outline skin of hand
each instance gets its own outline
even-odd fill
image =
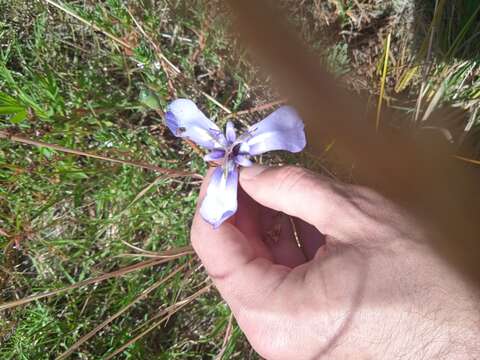
[[[215,230],[201,218],[197,211],[192,225],[191,238],[192,244],[221,295],[230,307],[238,323],[254,349],[263,357],[274,360],[291,359],[480,359],[480,316],[478,292],[452,269],[433,253],[425,240],[428,235],[424,227],[402,209],[370,189],[336,182],[297,167],[267,168],[255,165],[241,170],[238,211],[235,216]],[[200,200],[205,195],[208,174],[200,193]],[[301,241],[302,248],[297,247],[295,233]]]

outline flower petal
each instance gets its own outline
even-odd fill
[[[214,149],[203,157],[204,160],[208,162],[209,161],[214,161],[222,159],[225,155],[225,151],[224,150]]]
[[[306,146],[306,140],[304,130],[304,125],[295,109],[289,106],[282,106],[258,123],[250,127],[248,132],[251,136],[244,141],[250,147],[248,152],[252,155],[256,155],[275,150],[286,150],[292,152],[299,152]]]
[[[166,124],[175,136],[189,139],[199,145],[208,149],[212,149],[215,147],[225,147],[226,141],[218,126],[205,116],[198,108],[195,103],[187,99],[177,99],[168,105],[166,115]]]
[[[214,228],[218,228],[221,224],[235,213],[237,208],[238,169],[235,167],[225,175],[222,167],[217,167],[214,171],[207,189],[207,193],[203,201],[200,209],[200,213],[204,220],[211,224]]]
[[[226,138],[229,143],[234,143],[236,139],[236,132],[234,124],[230,121],[228,121],[226,125]]]
[[[235,163],[241,166],[246,167],[253,165],[253,162],[250,160],[248,155],[244,155],[240,154],[238,156],[237,154],[234,158]]]

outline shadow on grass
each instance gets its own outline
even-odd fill
[[[429,28],[435,13],[435,6],[437,2],[439,17],[436,24],[435,36],[432,48],[434,54],[437,58],[448,60],[454,58],[464,60],[480,60],[480,1],[476,0],[415,0],[415,21],[417,32],[417,37],[421,42],[428,37]]]

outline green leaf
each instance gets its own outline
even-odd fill
[[[17,114],[10,118],[10,122],[14,123],[12,124],[17,124],[23,121],[27,118],[27,111],[23,110],[17,113]]]
[[[161,107],[160,98],[153,92],[149,90],[145,89],[142,89],[139,95],[139,102],[143,104],[146,107],[152,109],[160,109]]]
[[[22,107],[18,106],[0,106],[0,115],[5,115],[16,114],[26,110]]]
[[[79,171],[74,171],[70,172],[65,172],[63,175],[67,178],[74,180],[81,180],[88,179],[89,177],[85,172]]]
[[[45,147],[42,147],[38,148],[39,153],[49,160],[52,159],[52,158],[55,153],[55,151],[49,148]]]
[[[11,105],[17,105],[18,107],[18,101],[17,103],[16,99],[5,93],[1,92],[0,93],[0,104]]]
[[[27,118],[28,113],[26,108],[19,102],[14,98],[6,93],[0,92],[0,115],[14,115],[10,118],[10,122],[16,124],[21,122]]]

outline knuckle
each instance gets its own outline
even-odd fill
[[[385,202],[386,200],[379,192],[371,188],[365,186],[357,185],[351,185],[350,188],[350,193],[351,191],[353,199],[358,199],[358,201],[362,201],[365,203],[374,203],[372,204]]]
[[[276,175],[275,183],[278,190],[283,192],[287,191],[291,191],[298,188],[300,186],[309,178],[311,178],[312,175],[304,169],[299,167],[289,165],[284,167],[280,169]]]

